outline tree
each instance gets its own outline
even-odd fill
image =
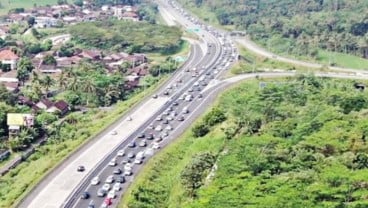
[[[132,65],[128,62],[123,62],[119,67],[119,71],[123,74],[125,74],[128,70],[128,69],[132,67]]]
[[[23,68],[19,68],[17,71],[17,78],[20,82],[22,86],[27,79],[28,81],[29,76],[29,72],[28,70]]]
[[[32,15],[31,17],[28,17],[27,22],[29,27],[32,27],[35,23],[35,19]]]
[[[34,37],[38,40],[42,38],[42,36],[38,31],[36,28],[32,28],[31,31],[31,32],[33,36]]]
[[[38,43],[32,43],[27,45],[26,45],[25,49],[28,53],[35,54],[42,52],[42,49],[40,44]]]
[[[16,98],[14,94],[8,91],[3,83],[0,83],[0,100],[1,102],[5,102],[8,105],[14,105],[16,100]]]
[[[191,198],[196,196],[196,190],[200,188],[204,183],[204,179],[208,170],[210,170],[214,164],[216,160],[216,158],[213,154],[209,153],[204,153],[194,156],[194,157],[190,164],[187,165],[182,172],[180,176],[181,180],[182,183]]]
[[[88,80],[84,80],[82,84],[83,84],[82,89],[84,93],[85,91],[87,99],[86,102],[87,107],[89,104],[89,100],[90,96],[94,95],[96,91],[96,89],[97,89],[95,85],[91,80],[87,79]]]
[[[206,135],[210,130],[207,124],[203,122],[196,124],[192,129],[192,130],[194,137],[202,137]]]
[[[53,79],[48,75],[46,75],[41,81],[40,83],[42,87],[44,87],[46,91],[46,94],[48,94],[49,88],[53,86],[55,84],[55,80]]]
[[[46,55],[43,59],[43,63],[47,65],[56,65],[57,61],[56,63],[56,60],[53,55]]]
[[[41,46],[42,51],[49,51],[52,47],[53,45],[51,40],[49,39],[45,41],[44,42]]]
[[[20,69],[24,70],[28,72],[33,72],[31,71],[35,68],[34,67],[31,60],[27,57],[22,57],[18,63],[17,69],[19,70]]]
[[[83,0],[74,0],[74,4],[77,6],[82,7],[83,5]]]

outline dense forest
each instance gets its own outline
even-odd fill
[[[233,25],[239,30],[246,30],[254,39],[279,52],[286,52],[301,55],[308,55],[312,57],[316,56],[318,52],[317,48],[329,51],[347,53],[366,58],[368,58],[368,1],[364,0],[260,0],[180,0],[180,2],[199,7],[205,7],[215,14],[220,24],[225,25]]]
[[[133,22],[110,20],[111,21],[97,22],[87,22],[74,25],[70,27],[70,32],[74,41],[85,46],[117,51],[125,51],[129,53],[148,52],[160,52],[164,54],[170,54],[181,48],[181,38],[182,32],[176,27],[170,27],[161,25],[151,24],[143,22],[137,23]]]
[[[366,140],[368,131],[368,91],[356,89],[356,82],[351,80],[338,80],[301,75],[294,79],[253,81],[242,84],[228,91],[222,95],[217,106],[192,127],[192,134],[187,133],[176,143],[164,150],[148,164],[148,170],[138,179],[138,183],[134,185],[126,202],[122,207],[137,208],[161,207],[212,208],[232,207],[236,208],[253,207],[272,207],[277,208],[300,207],[352,207],[359,208],[368,206],[368,145]]]

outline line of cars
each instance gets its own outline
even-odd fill
[[[133,172],[134,165],[142,164],[145,158],[153,154],[152,151],[161,147],[160,142],[167,138],[176,125],[185,119],[184,115],[188,114],[190,111],[188,106],[181,106],[179,102],[173,102],[170,106],[149,125],[146,130],[138,134],[134,140],[128,143],[126,148],[120,149],[116,154],[108,163],[106,168],[111,168],[112,174],[107,176],[104,181],[102,176],[94,176],[90,182],[90,187],[98,187],[96,194],[99,197],[105,197],[100,207],[109,207],[115,198],[116,198],[117,194],[121,189],[122,184],[127,181],[126,177],[132,176],[134,171]],[[79,198],[83,199],[88,199],[95,194],[91,191],[84,191]],[[90,208],[95,207],[95,203],[92,199],[88,206]]]
[[[190,102],[195,98],[202,99],[201,89],[206,86],[209,80],[214,78],[214,75],[218,73],[220,69],[217,70],[215,65],[212,69],[212,73],[207,67],[197,67],[195,70],[195,77],[192,72],[185,75],[197,80],[194,84],[187,89],[178,99],[173,101],[162,114],[157,117],[149,124],[145,130],[137,135],[135,139],[128,144],[127,147],[120,150],[116,153],[116,156],[111,159],[106,167],[99,173],[101,173],[105,170],[110,173],[98,174],[101,176],[95,176],[90,182],[90,186],[88,186],[86,191],[81,194],[80,198],[83,199],[93,198],[95,192],[98,197],[104,198],[101,207],[106,207],[110,206],[117,195],[120,195],[123,185],[134,173],[136,166],[143,163],[145,158],[149,157],[154,154],[154,149],[159,149],[161,146],[161,142],[170,135],[174,128],[178,126],[180,122],[184,121],[190,112]],[[168,95],[178,89],[181,84],[185,82],[184,79],[180,78],[177,81],[175,86],[169,86],[167,90],[169,92],[164,94]],[[221,62],[225,62],[226,57],[223,55],[217,60],[216,65],[220,66]],[[92,199],[87,206],[90,208],[94,208],[96,203]],[[157,99],[157,94],[152,97]],[[116,135],[117,131],[110,134]],[[211,43],[209,47],[214,48]],[[97,200],[97,204],[102,200]]]

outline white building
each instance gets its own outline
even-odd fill
[[[36,16],[35,21],[34,27],[37,28],[44,28],[53,27],[57,26],[58,20],[54,18],[50,17],[37,17]]]

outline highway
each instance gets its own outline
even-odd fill
[[[25,199],[20,203],[18,207],[33,207],[37,208],[62,207],[87,207],[92,199],[94,204],[99,207],[103,202],[104,198],[97,197],[97,190],[99,186],[90,186],[90,180],[97,175],[101,180],[100,186],[116,167],[113,168],[107,165],[119,150],[123,149],[136,155],[138,151],[147,150],[143,162],[157,150],[151,147],[155,141],[155,148],[166,144],[188,126],[193,110],[199,106],[195,101],[204,85],[220,73],[220,69],[216,74],[206,73],[213,70],[214,65],[224,65],[224,61],[229,60],[233,51],[228,50],[226,59],[219,40],[220,38],[224,45],[226,37],[215,35],[203,30],[198,33],[204,39],[198,44],[194,44],[187,61],[181,69],[176,72],[169,81],[165,84],[156,92],[158,96],[154,98],[148,98],[139,105],[130,111],[128,114],[99,135],[76,152],[50,173],[45,178],[41,183],[37,185]],[[146,138],[146,147],[138,147],[138,140],[135,148],[130,149],[126,147],[131,141],[136,140],[137,134],[144,132],[148,136],[151,132],[154,139],[153,141]],[[125,177],[126,182],[121,184],[122,191],[117,192],[118,198],[134,178],[136,173],[142,165],[136,164],[130,161],[132,165],[131,170],[133,175]],[[157,116],[163,113],[171,105],[178,116],[171,112],[171,118],[165,115],[163,121],[156,121]],[[80,200],[80,196],[83,191],[88,191],[91,196],[89,200]],[[189,94],[193,97],[186,99],[193,101],[184,101],[178,98],[185,93]],[[123,169],[121,162],[126,156],[116,158],[120,168]],[[83,165],[86,169],[84,172],[77,172],[77,166]],[[189,112],[182,116],[182,111],[188,105]],[[198,27],[193,23],[186,20],[186,24],[194,27]],[[153,130],[148,127],[151,123],[157,129]],[[183,116],[184,121],[179,121],[178,118]],[[156,127],[162,124],[162,131]],[[231,48],[231,43],[227,41],[227,46]],[[159,141],[158,137],[162,137],[163,141]],[[113,200],[113,205],[117,204],[116,200]],[[165,124],[167,119],[170,124]],[[202,79],[200,85],[198,79]],[[174,102],[178,103],[174,108]],[[196,85],[195,89],[192,85]],[[132,120],[128,120],[131,116]]]
[[[114,187],[117,191],[108,194],[113,198],[111,207],[116,207],[121,196],[126,190],[142,167],[154,154],[182,133],[211,103],[219,92],[230,85],[242,80],[256,77],[271,77],[294,76],[295,72],[274,72],[243,75],[224,80],[219,79],[220,75],[226,71],[236,59],[237,52],[229,36],[204,25],[189,15],[177,5],[163,1],[158,1],[160,10],[165,19],[171,19],[167,22],[172,25],[179,23],[188,29],[197,29],[196,33],[201,40],[197,43],[193,44],[190,55],[184,65],[156,92],[157,96],[149,97],[114,124],[76,152],[48,175],[22,202],[19,207],[47,208],[52,207],[87,207],[91,205],[98,207],[105,204],[106,195]],[[328,76],[340,78],[354,77],[352,74],[336,74],[322,73],[317,76]],[[102,197],[98,197],[97,193],[104,185],[108,191],[104,192]],[[80,165],[86,166],[86,171],[77,173],[76,169]],[[111,174],[114,178],[110,185],[105,185],[106,180]],[[81,199],[82,192],[88,192],[90,196],[88,199]],[[99,183],[91,186],[91,180],[97,176]],[[115,183],[118,178],[125,181],[122,183]],[[137,155],[143,155],[141,159],[137,160]],[[355,77],[367,77],[361,75],[355,74]],[[118,152],[123,153],[118,156]]]
[[[206,47],[203,54],[197,57],[197,62],[188,67],[184,68],[184,72],[180,72],[179,77],[168,84],[163,94],[169,94],[170,98],[161,108],[123,142],[116,148],[96,167],[83,180],[62,206],[67,207],[88,207],[89,204],[93,204],[98,207],[103,204],[107,193],[102,193],[103,197],[98,197],[97,193],[104,185],[113,199],[110,207],[114,207],[120,197],[134,179],[135,175],[152,155],[179,135],[186,129],[199,114],[204,107],[203,103],[207,100],[202,98],[202,91],[210,81],[214,79],[225,69],[225,65],[230,66],[230,60],[234,61],[234,50],[232,42],[228,40],[214,31],[198,30],[198,33]],[[190,27],[200,27],[193,21],[182,19],[180,20]],[[89,192],[90,199],[81,199],[82,192]],[[100,182],[96,185],[91,185],[91,180],[97,176]],[[123,177],[124,183],[114,183],[117,179]],[[144,160],[139,160],[135,159],[139,155],[144,155]],[[113,186],[120,191],[110,192]],[[114,177],[113,181],[105,181],[109,177]],[[117,155],[119,151],[124,154]],[[134,145],[128,146],[134,142]],[[175,19],[179,18],[175,15]]]

